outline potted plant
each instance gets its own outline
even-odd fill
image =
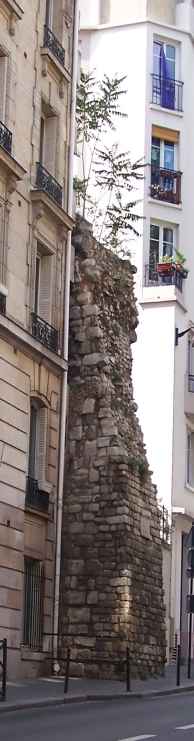
[[[170,256],[166,255],[162,257],[157,265],[157,271],[161,276],[164,275],[171,274],[177,271],[181,274],[182,278],[186,278],[188,274],[188,270],[185,266],[186,259],[184,255],[178,250],[176,250],[174,255]]]

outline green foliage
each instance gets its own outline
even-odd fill
[[[178,250],[176,250],[174,255],[170,256],[166,255],[162,256],[159,262],[161,263],[159,264],[175,264],[179,265],[184,266],[186,261],[186,257]]]
[[[81,159],[81,176],[74,179],[74,187],[78,207],[82,210],[82,214],[92,221],[95,235],[100,242],[120,252],[126,253],[126,238],[129,232],[139,235],[136,225],[140,218],[136,210],[136,201],[131,195],[134,190],[135,182],[143,179],[142,160],[132,163],[128,152],[120,152],[117,145],[105,146],[108,132],[114,132],[116,117],[126,118],[126,114],[120,109],[120,100],[126,91],[122,88],[126,77],[116,77],[110,78],[105,74],[102,81],[97,81],[93,73],[82,73],[77,98],[77,141]]]

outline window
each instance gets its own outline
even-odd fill
[[[39,155],[39,161],[48,171],[51,175],[55,176],[56,172],[56,158],[57,136],[57,125],[58,119],[50,107],[43,103],[42,110],[40,125],[40,132]]]
[[[180,203],[181,199],[181,173],[177,169],[177,157],[178,149],[177,145],[179,140],[179,132],[167,129],[161,127],[153,126],[152,131],[151,156],[151,196],[154,198],[176,204]]]
[[[44,246],[38,243],[37,250],[35,272],[34,306],[34,313],[46,322],[51,323],[52,295],[52,260],[53,256],[45,250]]]
[[[186,466],[187,470],[186,471],[186,483],[193,488],[194,488],[194,434],[191,430],[187,430],[187,457]]]
[[[6,105],[7,87],[7,83],[8,61],[8,56],[4,55],[2,51],[0,49],[0,121],[5,124],[6,112]]]
[[[176,50],[175,46],[165,42],[161,41],[154,41],[153,54],[153,70],[154,74],[160,76],[165,66],[167,75],[170,80],[175,80]]]
[[[194,338],[191,334],[188,339],[188,391],[194,393]]]
[[[47,27],[53,32],[57,39],[62,40],[63,34],[63,23],[62,8],[62,4],[61,0],[46,0],[46,11],[45,22]]]
[[[42,563],[37,560],[29,558],[24,558],[24,627],[23,634],[24,644],[30,648],[39,651],[42,649],[43,630],[43,611],[44,589],[44,571]]]
[[[163,256],[167,255],[171,257],[175,250],[175,231],[172,227],[155,224],[152,223],[150,226],[150,240],[149,263],[149,279],[151,280],[156,273],[157,265],[159,261]]]
[[[152,144],[151,161],[152,165],[158,168],[162,168],[173,171],[175,170],[176,145],[174,143],[167,140],[161,140],[155,137],[152,137]]]
[[[31,402],[30,415],[30,425],[29,448],[28,473],[29,479],[36,481],[40,484],[40,488],[46,480],[46,462],[47,440],[47,430],[48,412],[47,407],[41,406],[37,400],[34,398]]]

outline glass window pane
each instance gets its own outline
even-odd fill
[[[162,46],[162,43],[156,42],[154,42],[153,55],[153,71],[155,75],[159,75],[160,73],[160,54]]]
[[[170,257],[172,257],[173,253],[173,229],[165,228],[164,226],[163,233],[163,256],[167,255]]]
[[[166,45],[166,57],[168,72],[171,79],[175,79],[175,47],[170,45]]]
[[[165,169],[174,170],[174,143],[164,141],[164,167]]]
[[[157,240],[155,241],[159,242],[159,226],[157,225],[151,224],[150,227],[150,238],[153,240]]]
[[[158,167],[160,167],[160,140],[154,137],[152,137],[152,145],[151,160],[152,164]]]

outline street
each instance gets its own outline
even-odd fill
[[[34,741],[36,737],[40,741],[148,741],[153,738],[163,741],[170,739],[177,741],[193,741],[194,735],[194,693],[178,695],[147,700],[117,701],[109,701],[73,704],[37,710],[20,711],[2,714],[0,721],[1,734],[0,735],[1,741]]]

